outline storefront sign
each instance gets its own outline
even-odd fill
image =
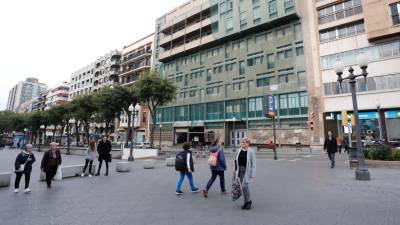
[[[191,126],[191,122],[189,121],[183,121],[179,122],[174,122],[173,126],[176,127],[189,127]]]
[[[391,110],[393,111],[389,111],[385,112],[385,117],[389,119],[400,118],[400,110]]]
[[[376,112],[359,112],[359,118],[360,120],[367,119],[377,119],[378,117],[378,113]],[[342,116],[341,114],[337,114],[337,118],[338,120],[342,120]],[[353,113],[348,113],[348,118],[350,119],[353,115]]]

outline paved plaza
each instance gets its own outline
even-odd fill
[[[90,178],[70,178],[54,184],[52,189],[48,190],[43,182],[39,182],[39,169],[42,153],[35,153],[38,161],[34,165],[31,182],[32,194],[13,193],[13,187],[0,188],[0,225],[126,225],[130,224],[173,225],[179,224],[190,225],[223,224],[236,225],[389,225],[400,225],[400,170],[390,169],[370,169],[372,181],[354,181],[354,172],[349,169],[345,156],[338,156],[336,169],[330,169],[326,156],[317,156],[285,158],[277,161],[263,158],[257,160],[257,176],[255,182],[250,186],[254,207],[250,212],[241,210],[242,199],[237,202],[232,202],[230,195],[220,196],[219,182],[214,183],[208,199],[204,199],[200,193],[196,194],[187,193],[189,187],[186,180],[184,184],[185,195],[177,197],[174,192],[178,175],[173,167],[166,167],[164,161],[158,161],[155,169],[144,170],[141,161],[132,162],[133,171],[126,173],[115,173],[115,160],[111,165],[111,174],[107,177],[103,176]],[[198,160],[195,166],[195,184],[202,189],[208,180],[210,173],[205,160]],[[17,150],[0,150],[0,171],[12,171]],[[63,156],[63,165],[71,165],[83,162],[83,158],[78,156]],[[226,181],[229,190],[231,181],[232,159],[228,159],[228,168]]]

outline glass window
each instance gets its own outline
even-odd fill
[[[394,3],[389,5],[392,19],[393,26],[394,25],[400,24],[400,14],[399,16],[400,8],[400,2],[396,2],[398,3]]]
[[[302,46],[300,47],[296,47],[296,54],[297,56],[304,55],[304,50]]]
[[[244,75],[245,73],[245,61],[240,61],[239,64],[239,75]]]
[[[277,4],[276,0],[272,0],[268,2],[269,8],[269,18],[271,19],[276,18],[278,14],[277,13]]]
[[[253,22],[254,24],[258,24],[261,20],[260,7],[261,6],[256,6],[258,7],[253,8]]]
[[[273,69],[275,66],[274,54],[268,54],[267,57],[267,69]]]
[[[212,103],[207,103],[206,106],[206,119],[209,120],[213,120],[224,119],[224,106],[223,102],[214,102]]]
[[[233,31],[233,20],[232,18],[228,18],[226,21],[226,32],[229,33]]]
[[[269,78],[265,77],[266,78],[261,78],[256,80],[256,85],[257,87],[261,87],[268,86],[269,84]]]
[[[240,15],[240,25],[241,29],[242,29],[246,28],[247,24],[247,12],[245,11],[243,12],[241,12]]]

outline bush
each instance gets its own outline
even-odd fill
[[[374,147],[369,147],[364,149],[364,155],[365,159],[375,160],[394,161],[400,161],[400,149],[391,149],[390,146],[384,145],[380,146]]]
[[[390,160],[393,161],[400,161],[400,149],[392,149],[391,151]]]

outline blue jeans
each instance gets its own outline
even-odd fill
[[[196,190],[196,188],[194,184],[193,179],[192,173],[191,173],[187,171],[183,172],[180,172],[180,177],[177,184],[176,191],[177,192],[181,190],[181,186],[185,176],[187,176],[190,184],[191,190],[194,191]]]

